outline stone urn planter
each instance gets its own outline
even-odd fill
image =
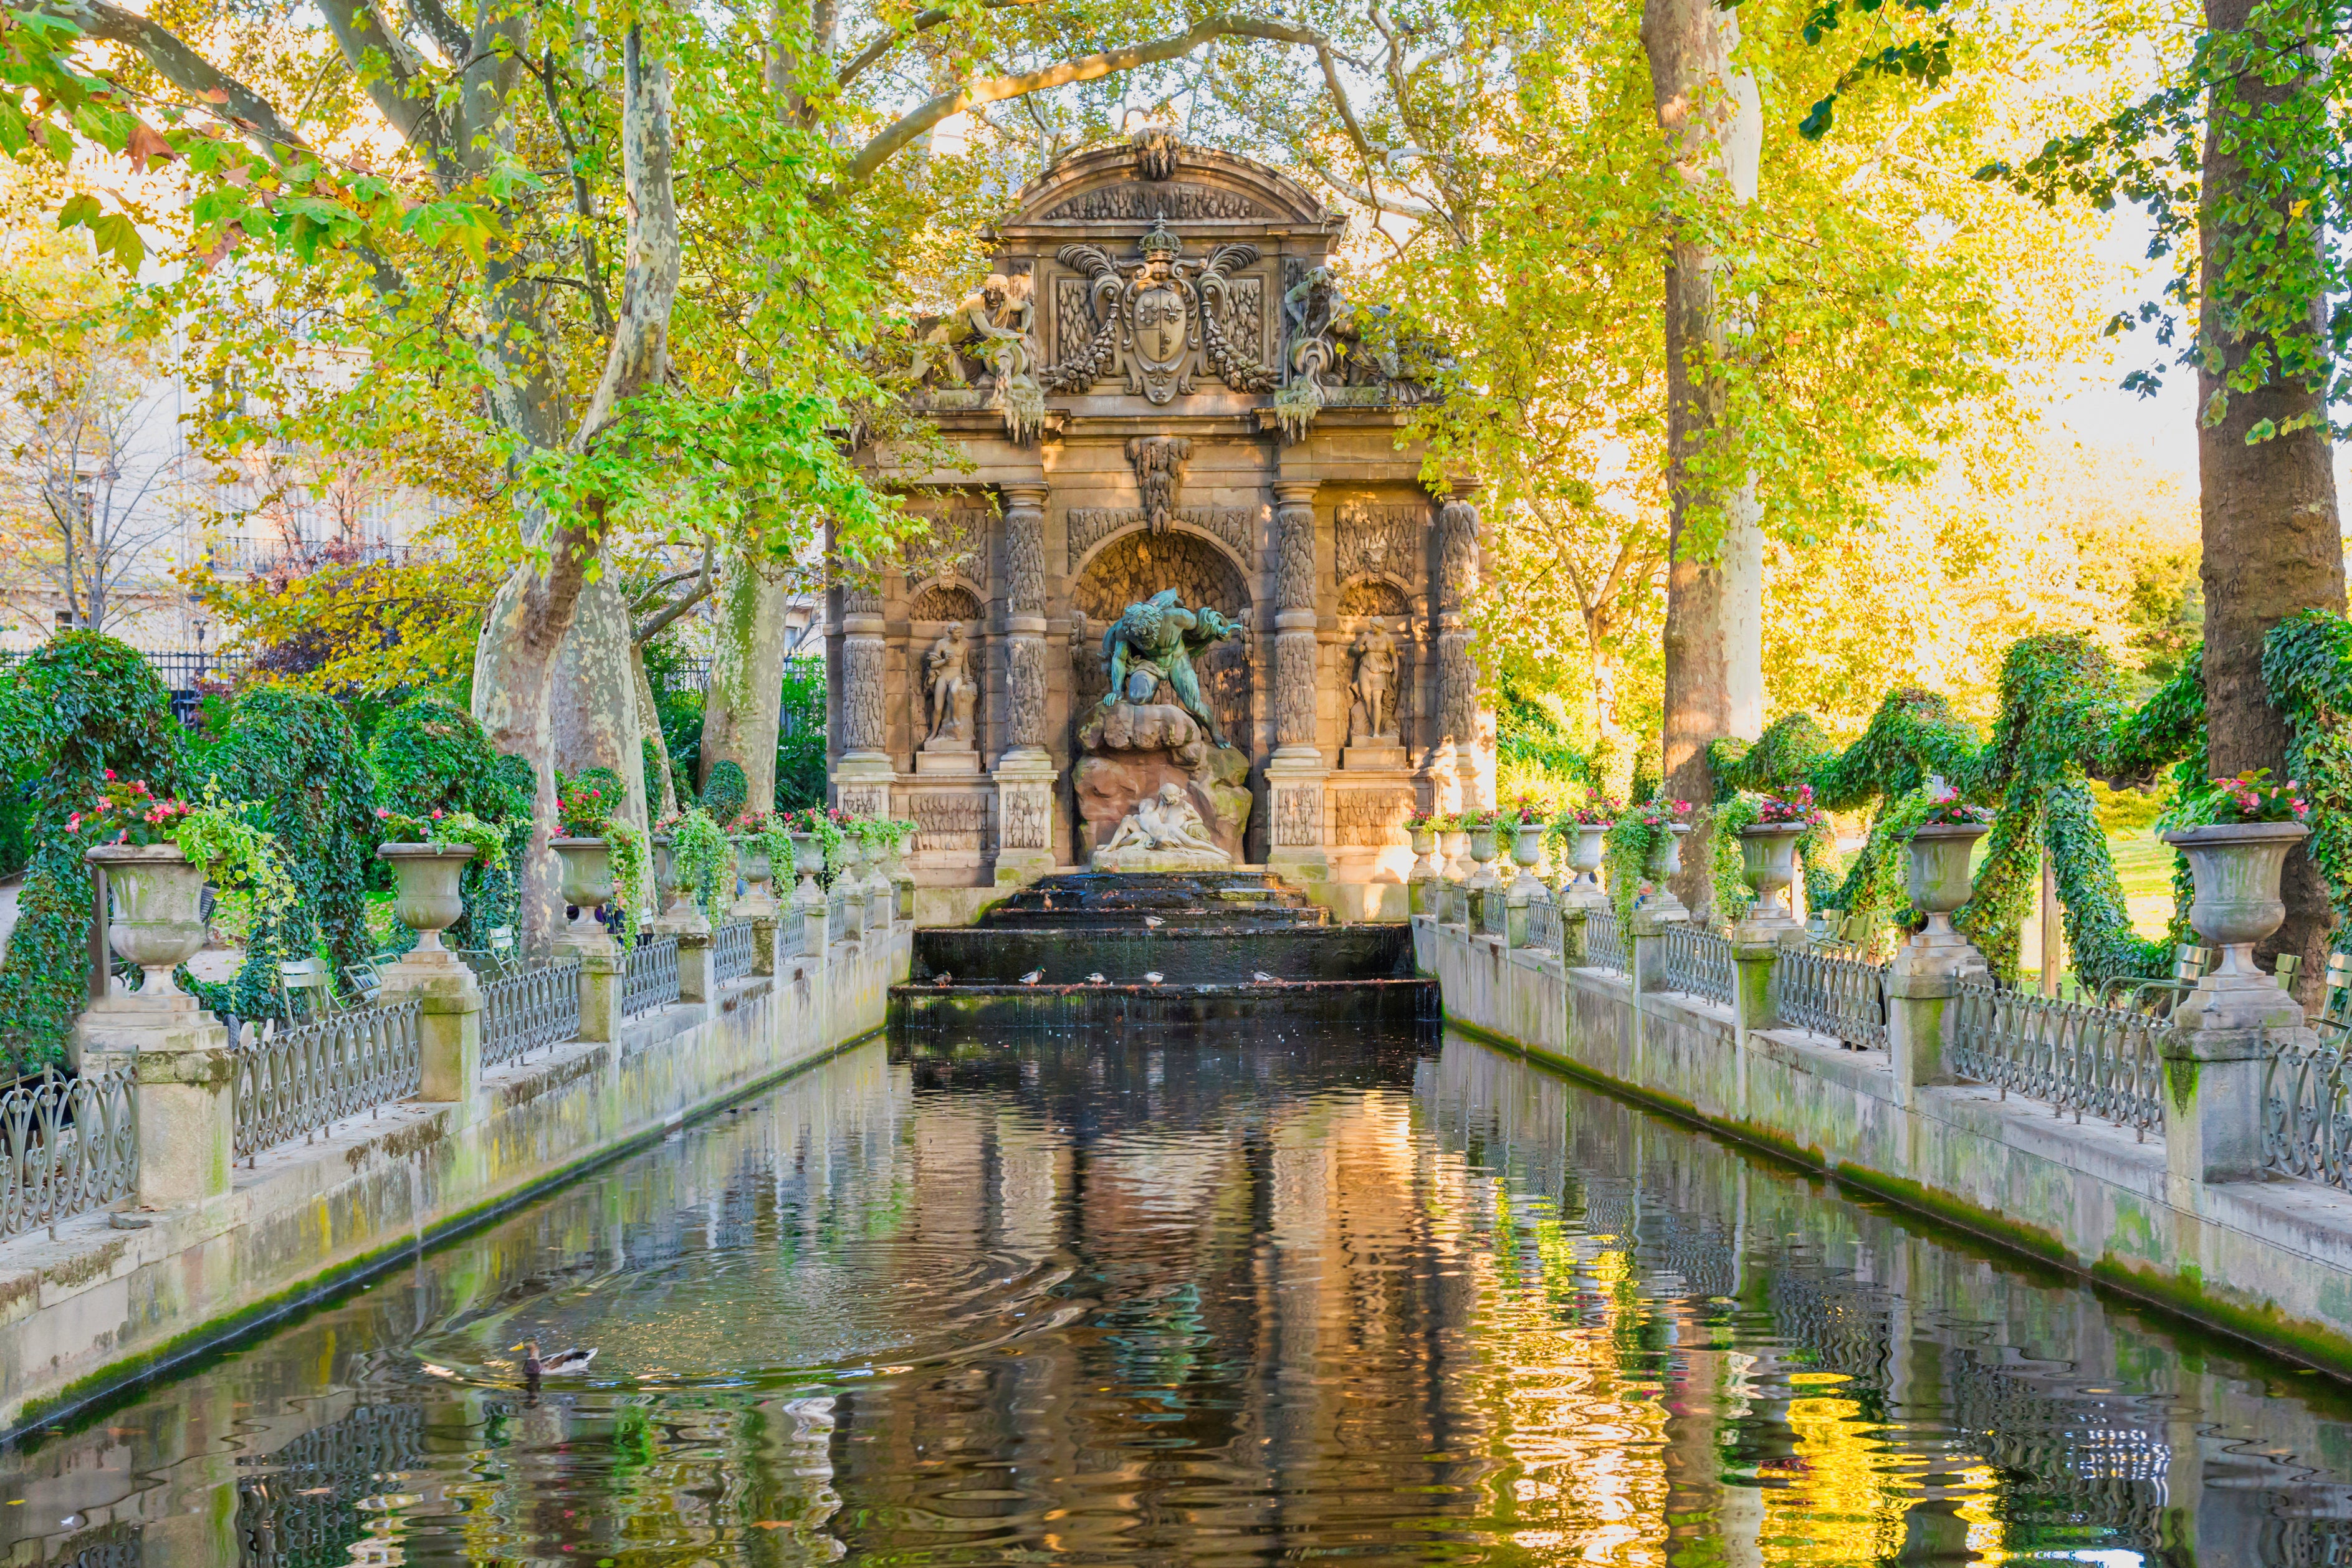
[[[1538,822],[1515,824],[1511,830],[1511,860],[1520,869],[1514,884],[1518,892],[1530,896],[1543,886],[1534,871],[1542,859],[1542,841],[1548,825]]]
[[[1662,889],[1681,870],[1680,846],[1691,830],[1686,824],[1671,824],[1665,837],[1650,847],[1643,868],[1643,879]]]
[[[1408,877],[1408,882],[1423,883],[1443,879],[1444,872],[1444,860],[1438,850],[1442,837],[1434,830],[1423,829],[1409,833],[1409,841],[1415,858]]]
[[[730,836],[736,850],[739,871],[747,886],[744,895],[739,902],[757,905],[772,900],[768,887],[775,875],[766,838],[763,835],[740,834]]]
[[[1493,825],[1470,828],[1468,835],[1470,858],[1475,868],[1469,879],[1469,887],[1482,889],[1495,884],[1496,878],[1491,868],[1497,854],[1496,831]]]
[[[1570,854],[1569,868],[1573,874],[1572,888],[1601,890],[1599,872],[1603,862],[1607,824],[1578,824],[1574,829],[1574,846]]]
[[[179,994],[172,973],[203,949],[206,934],[201,908],[205,876],[175,845],[101,845],[86,851],[86,859],[107,871],[110,907],[107,934],[113,952],[142,973],[142,996]]]
[[[888,868],[890,854],[888,841],[878,837],[866,845],[866,885],[869,901],[869,910],[896,911],[897,889]],[[885,923],[872,919],[869,913],[869,923]]]
[[[912,921],[915,889],[914,876],[905,867],[906,841],[894,837],[885,847],[886,866],[884,874],[891,889],[893,907],[898,920]]]
[[[673,836],[657,832],[649,836],[653,877],[656,893],[656,920],[668,921],[676,912],[680,887],[675,855]]]
[[[1469,874],[1468,862],[1469,836],[1465,830],[1448,830],[1441,835],[1444,849],[1444,862],[1440,870],[1446,880],[1465,881]]]
[[[580,910],[572,922],[575,929],[597,927],[599,910],[613,898],[614,879],[610,839],[600,837],[556,837],[550,842],[561,861],[561,891],[565,902]]]
[[[2220,961],[2201,984],[2206,989],[2225,990],[2277,985],[2274,978],[2263,973],[2254,963],[2253,947],[2281,926],[2285,911],[2280,890],[2284,862],[2289,851],[2309,836],[2309,827],[2296,821],[2207,826],[2160,836],[2189,858],[2195,894],[2189,914],[2191,925],[2205,942],[2221,947]]]
[[[1743,877],[1759,900],[1749,916],[1751,921],[1794,924],[1794,917],[1786,895],[1795,878],[1794,849],[1806,828],[1801,823],[1754,824],[1740,830]]]
[[[1929,825],[1916,829],[1907,846],[1906,892],[1913,904],[1927,917],[1921,936],[1954,935],[1949,915],[1968,900],[1971,889],[1969,863],[1975,845],[1990,829],[1983,825]]]
[[[822,843],[815,832],[795,831],[789,834],[793,848],[793,868],[800,879],[794,895],[794,903],[802,908],[824,906],[826,900],[816,879],[823,872],[824,858]]]
[[[390,865],[395,881],[394,910],[399,920],[417,933],[416,952],[443,952],[442,932],[464,915],[460,886],[460,873],[477,854],[473,845],[441,843],[388,843],[379,847],[376,857]]]

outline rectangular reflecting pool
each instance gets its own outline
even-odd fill
[[[2314,1564],[2352,1563],[2352,1401],[2346,1390],[1468,1041],[1419,1028],[1276,1020],[1186,1032],[1057,1030],[869,1042],[318,1308],[0,1451],[0,1564],[1272,1563]],[[584,1371],[526,1379],[520,1345],[595,1350]]]

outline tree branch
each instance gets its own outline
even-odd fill
[[[450,175],[452,160],[446,126],[434,105],[430,83],[420,92],[414,88],[425,72],[413,49],[383,25],[371,0],[320,0],[320,9],[351,68],[361,80],[370,99],[413,150],[425,156],[446,182]],[[383,60],[383,68],[370,68],[371,55]]]
[[[216,68],[164,26],[106,0],[45,0],[40,13],[70,22],[89,38],[120,44],[136,50],[168,80],[226,122],[250,148],[275,163],[284,163],[290,153],[311,150],[267,98]]]
[[[642,647],[711,594],[714,585],[713,548],[707,539],[703,550],[699,573],[693,585],[640,625],[635,631],[633,641],[635,646]]]
[[[410,14],[424,25],[453,66],[466,58],[469,52],[468,35],[438,0],[408,0]]]
[[[931,98],[870,139],[852,160],[845,173],[845,184],[852,188],[868,182],[892,156],[942,121],[977,106],[1102,78],[1184,56],[1217,38],[1244,37],[1313,47],[1326,57],[1327,78],[1337,69],[1328,59],[1328,44],[1319,34],[1305,27],[1252,18],[1213,16],[1203,20],[1183,33],[1062,61],[1037,69],[975,81]]]
[[[902,28],[887,31],[868,43],[835,74],[835,87],[846,89],[864,71],[910,37],[952,19],[960,13],[940,7],[919,13]],[[1041,0],[980,0],[981,9],[996,10],[1039,4]]]

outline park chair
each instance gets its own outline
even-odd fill
[[[475,970],[478,978],[487,981],[503,978],[516,972],[520,965],[520,952],[512,928],[502,926],[488,930],[483,947],[457,950],[458,957]]]
[[[316,957],[280,962],[278,993],[289,1027],[313,1022],[336,1011],[337,1003],[327,964]]]
[[[2273,976],[2280,987],[2292,994],[2300,973],[2301,957],[2298,953],[2284,952],[2276,956],[2273,968]]]
[[[2178,1000],[2195,985],[2214,962],[2213,951],[2192,943],[2180,943],[2174,948],[2172,972],[2168,978],[2145,979],[2126,976],[2110,980],[2103,989],[2100,1005],[2124,1011],[2149,1013],[2159,1016],[2168,1015]]]
[[[2329,1044],[2340,1047],[2348,1039],[2352,1039],[2352,954],[2331,952],[2326,967],[2323,1005],[2318,1016],[2313,1020],[2313,1026]]]
[[[397,961],[393,955],[377,955],[361,963],[346,965],[343,972],[347,987],[355,1003],[361,1005],[372,1005],[380,1000],[383,968]]]

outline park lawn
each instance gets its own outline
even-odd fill
[[[2134,931],[2144,938],[2162,938],[2168,927],[2174,909],[2172,880],[2175,853],[2147,831],[2110,837],[2109,847],[2123,889]]]

